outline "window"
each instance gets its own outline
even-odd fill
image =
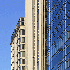
[[[22,59],[22,64],[25,64],[25,59]]]
[[[24,52],[20,52],[21,56],[21,57],[25,57],[25,50]]]
[[[69,38],[70,36],[70,31],[69,33]]]
[[[25,37],[21,37],[21,42],[24,43],[25,43]]]
[[[23,29],[20,30],[20,35],[25,35],[25,30]]]
[[[25,66],[21,66],[21,68],[20,66],[21,70],[25,70]]]
[[[69,67],[70,65],[70,56],[69,58]]]
[[[25,44],[21,44],[21,49],[25,49]]]
[[[25,64],[25,59],[20,59],[21,64]]]
[[[25,66],[22,66],[22,70],[25,70]]]
[[[68,62],[67,60],[66,65],[68,68]]]
[[[25,52],[22,52],[22,57],[25,57]]]
[[[20,57],[20,52],[19,54],[19,59]]]
[[[21,18],[21,21],[24,21],[24,18]]]
[[[24,25],[24,22],[21,22],[21,25]]]

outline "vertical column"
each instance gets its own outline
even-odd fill
[[[35,70],[37,70],[37,0],[35,0]]]
[[[35,33],[35,0],[32,0],[32,18],[33,30],[33,69],[35,70],[35,36],[36,38]]]
[[[15,37],[13,41],[14,41],[13,44],[14,42],[13,50],[14,48],[14,54],[13,52],[14,58],[14,69],[15,69]]]
[[[64,70],[64,0],[63,1],[63,70]]]
[[[32,17],[32,0],[28,0],[28,5],[26,6],[28,6],[27,10],[28,8],[27,14],[28,12],[28,17],[26,21],[28,21],[28,70],[33,70],[33,30]]]
[[[11,41],[11,63],[12,65],[12,51],[13,53],[12,49],[13,45]],[[12,66],[11,66],[11,70],[12,70]]]
[[[28,0],[25,0],[25,36],[26,34],[25,38],[26,36],[25,40],[26,52],[25,51],[26,55],[25,58],[26,56],[26,70],[28,70]]]
[[[41,10],[42,15],[41,19],[42,25],[41,24],[42,28],[42,51],[41,49],[42,53],[41,55],[42,57],[42,70],[43,70],[43,0],[40,1],[42,1],[41,6],[42,9]]]
[[[65,1],[65,43],[66,41],[66,0]],[[66,42],[65,44],[65,70],[66,70]]]
[[[15,70],[17,69],[17,62],[16,64],[17,60],[17,43],[16,45],[17,41],[17,37],[15,35],[14,41],[15,39],[14,46],[15,44],[14,48],[14,52],[15,62],[14,60],[15,66]]]
[[[39,70],[41,70],[41,0],[39,0]]]
[[[17,47],[19,44],[19,29],[17,33],[18,35],[18,44]],[[18,70],[19,70],[19,59],[18,61]],[[18,54],[18,59],[19,57],[19,52]],[[19,47],[18,48],[19,50]]]

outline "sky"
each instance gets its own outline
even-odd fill
[[[11,36],[16,26],[16,24],[17,24],[20,17],[25,17],[25,0],[0,0],[0,70],[11,70],[11,44],[10,46],[11,40]]]

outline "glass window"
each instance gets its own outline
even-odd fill
[[[69,38],[70,36],[70,31],[69,33]]]
[[[24,21],[24,18],[21,18],[21,21]]]
[[[20,57],[22,57],[22,52],[20,52]]]
[[[68,68],[68,62],[67,60],[66,65]]]
[[[22,70],[25,70],[25,66],[22,66]]]
[[[20,69],[22,70],[22,66],[20,66]]]
[[[22,57],[25,57],[25,52],[22,52]]]
[[[25,49],[25,44],[21,44],[21,49]]]
[[[24,25],[24,22],[21,22],[21,25]]]
[[[69,58],[68,60],[68,68],[69,66]]]
[[[18,55],[18,51],[17,49],[17,53]]]
[[[25,70],[25,66],[21,66],[21,68],[20,66],[21,70]]]
[[[18,65],[17,63],[17,67],[18,69]]]
[[[58,47],[59,47],[57,43],[57,49],[58,51]]]
[[[23,52],[19,52],[21,53],[21,57],[25,57],[25,51]]]
[[[20,64],[22,64],[22,59],[20,59]]]
[[[22,59],[22,64],[25,64],[25,59]]]
[[[69,67],[70,65],[70,57],[69,59]]]
[[[17,56],[17,60],[18,62],[18,58]],[[17,55],[18,55],[18,54],[17,53]]]
[[[21,37],[21,42],[25,43],[25,37]]]
[[[47,56],[47,62],[49,60],[49,56]]]
[[[25,35],[25,30],[23,29],[20,30],[20,35]]]
[[[21,64],[25,64],[25,59],[20,59]]]

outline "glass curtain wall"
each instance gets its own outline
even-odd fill
[[[70,7],[69,9],[70,4],[70,0],[47,0],[47,6],[46,4],[47,10],[47,20],[46,18],[47,24],[47,42],[46,43],[51,45],[49,46],[48,44],[47,49],[47,62],[49,63],[49,67],[47,64],[47,70],[51,69],[52,70],[66,70],[64,69],[69,70],[70,70],[70,66],[69,68],[70,64],[70,20],[69,22],[70,18]],[[49,31],[48,33],[48,28],[50,28],[50,32]],[[49,33],[50,33],[50,37],[49,38]],[[50,43],[49,41],[50,38]],[[50,47],[50,52],[49,50]],[[50,22],[50,26],[49,24]]]

